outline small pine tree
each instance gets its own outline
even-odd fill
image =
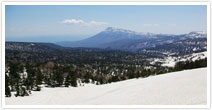
[[[42,84],[43,78],[43,76],[40,70],[40,69],[37,70],[36,81],[36,85],[38,85]]]
[[[65,79],[65,87],[69,87],[71,82],[70,75],[69,73]]]
[[[68,74],[68,79],[67,77],[66,82],[67,86],[68,85],[70,81],[71,86],[76,87],[77,87],[77,76],[75,71],[70,70]]]
[[[11,92],[9,86],[9,78],[5,73],[5,96],[7,97],[11,97]]]
[[[90,76],[89,73],[86,73],[84,77],[85,81],[84,79],[85,83],[89,83]]]
[[[16,89],[16,84],[19,82],[17,82],[20,77],[19,78],[18,71],[18,63],[9,62],[9,80],[10,78],[9,82],[11,87],[11,91],[15,91]]]
[[[71,76],[71,86],[76,87],[77,87],[77,78],[75,74]]]
[[[63,79],[64,81],[63,75],[60,71],[56,71],[55,76],[56,74],[56,81],[58,84],[58,86],[61,86],[63,83]]]
[[[135,73],[134,69],[130,69],[128,73],[129,80],[130,79],[135,78]]]
[[[19,85],[16,85],[16,92],[15,96],[18,97],[16,96],[20,96],[20,90]]]
[[[138,78],[141,76],[139,72],[140,71],[137,71],[135,77]]]

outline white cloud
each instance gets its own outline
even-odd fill
[[[100,25],[105,25],[109,23],[103,22],[92,21],[90,22],[89,23],[89,24]]]
[[[79,19],[80,20],[74,19],[67,19],[62,21],[61,22],[61,23],[66,24],[75,24],[88,25],[86,26],[93,25],[104,25],[109,24],[105,22],[91,21],[87,22],[83,20]]]
[[[76,24],[81,24],[85,22],[82,20],[70,19],[65,19],[67,20],[63,20],[61,23]]]

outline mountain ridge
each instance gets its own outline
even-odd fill
[[[69,41],[61,42],[57,42],[58,45],[66,47],[80,47],[99,48],[107,48],[120,50],[135,51],[136,51],[143,48],[151,48],[156,46],[157,45],[162,45],[168,43],[176,42],[176,41],[188,39],[203,38],[207,37],[207,33],[198,31],[198,32],[193,31],[187,34],[174,35],[166,34],[155,34],[147,32],[137,32],[130,30],[123,29],[111,27],[108,27],[103,31],[93,36],[83,40],[72,42],[74,41],[68,42]]]

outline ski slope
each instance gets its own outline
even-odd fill
[[[199,69],[187,70],[183,71],[170,73],[161,75],[153,76],[146,78],[133,79],[114,83],[102,85],[98,85],[88,84],[82,87],[72,88],[74,87],[67,88],[63,87],[57,88],[42,88],[42,91],[38,92],[34,92],[30,96],[22,97],[14,97],[6,98],[6,105],[205,105],[207,98],[207,73],[206,68],[201,68]]]

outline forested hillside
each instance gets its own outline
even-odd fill
[[[81,86],[86,83],[92,83],[97,85],[120,81],[129,79],[142,77],[143,78],[153,75],[163,74],[169,72],[202,67],[207,67],[207,58],[190,61],[179,62],[173,67],[162,66],[161,62],[156,62],[152,63],[150,59],[154,59],[160,57],[153,54],[142,52],[130,52],[118,50],[103,49],[91,48],[71,48],[58,46],[53,44],[45,43],[37,43],[15,42],[6,42],[6,68],[5,78],[6,76],[5,94],[7,97],[11,97],[11,92],[16,92],[16,96],[25,96],[29,95],[33,91],[40,91],[41,89],[40,85],[44,85],[47,87],[74,87]],[[158,47],[158,49],[162,47]],[[176,55],[180,56],[179,54]]]

